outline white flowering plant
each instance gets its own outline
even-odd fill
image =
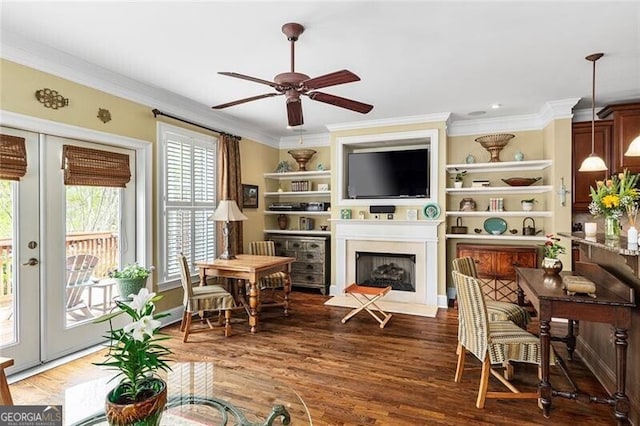
[[[93,322],[97,323],[109,321],[110,327],[108,334],[104,336],[110,340],[107,361],[93,364],[120,371],[113,379],[121,378],[112,395],[111,402],[128,403],[144,400],[160,390],[158,386],[157,374],[159,370],[167,371],[171,369],[168,364],[168,355],[172,354],[171,350],[158,343],[170,337],[158,334],[162,322],[157,320],[170,314],[166,313],[154,315],[156,301],[163,298],[143,287],[136,295],[129,295],[132,300],[121,301],[117,299],[115,311]],[[124,313],[131,317],[131,322],[119,329],[113,329],[111,320]]]

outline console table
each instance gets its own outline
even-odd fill
[[[312,424],[310,415],[304,402],[292,388],[269,377],[216,366],[209,362],[179,362],[171,365],[173,371],[166,373],[163,377],[167,383],[168,401],[161,421],[162,425],[180,425],[185,426],[229,424],[251,426],[278,424],[307,425]],[[65,403],[63,407],[65,425],[81,426],[98,425],[107,425],[104,413],[104,399],[107,392],[115,386],[116,381],[108,382],[110,377],[103,377],[70,388],[65,391]]]
[[[613,405],[615,416],[619,424],[627,424],[629,413],[629,399],[626,393],[626,366],[627,332],[631,326],[631,312],[635,305],[634,290],[620,281],[597,264],[576,262],[576,273],[563,272],[558,276],[547,276],[542,269],[516,268],[519,297],[527,296],[539,314],[542,376],[539,386],[539,393],[544,416],[549,418],[552,398],[555,396]],[[610,398],[603,398],[587,395],[575,388],[572,392],[553,389],[549,379],[550,335],[551,317],[607,323],[613,325],[615,330],[616,368],[616,390]],[[568,296],[563,289],[563,277],[569,275],[581,275],[596,283],[596,298],[585,295]]]

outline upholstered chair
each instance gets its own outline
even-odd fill
[[[244,309],[237,306],[232,295],[221,286],[217,285],[194,286],[191,280],[188,263],[186,258],[182,253],[177,257],[181,268],[181,280],[184,293],[183,299],[184,309],[180,330],[184,333],[183,342],[187,342],[189,334],[198,331],[205,331],[208,329],[191,330],[193,314],[198,314],[207,324],[209,329],[213,329],[214,327],[209,318],[205,318],[204,313],[210,311],[214,311],[218,312],[218,324],[222,324],[222,313],[224,313],[224,333],[225,337],[231,336],[231,314],[234,309]]]
[[[275,289],[284,289],[285,285],[286,275],[284,272],[276,272],[261,279],[257,284],[261,292],[268,290],[271,290],[272,296]],[[249,250],[251,255],[276,256],[275,243],[272,241],[269,240],[265,241],[256,241],[250,242]]]
[[[452,270],[452,275],[458,298],[458,337],[461,348],[459,353],[455,375],[455,382],[459,383],[462,378],[465,358],[467,350],[482,362],[482,371],[476,404],[477,408],[484,408],[485,398],[502,398],[509,399],[538,398],[538,392],[520,392],[504,377],[490,366],[497,364],[505,365],[510,361],[536,364],[540,369],[540,345],[538,337],[522,329],[510,321],[489,321],[485,300],[479,283],[476,278]],[[511,392],[487,392],[489,376],[490,373],[506,386]],[[551,350],[550,363],[555,365],[556,360],[555,355]]]
[[[502,321],[507,320],[511,321],[526,331],[527,326],[530,321],[530,316],[528,312],[525,308],[513,303],[485,299],[488,316],[490,321]],[[468,276],[476,278],[478,277],[475,261],[472,257],[462,257],[453,259],[452,264],[453,270]]]

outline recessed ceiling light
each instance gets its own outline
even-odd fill
[[[475,116],[482,115],[486,113],[486,111],[479,110],[477,111],[473,111],[468,113],[469,116]]]
[[[501,108],[502,105],[498,103],[495,103],[491,105],[492,110],[493,109],[497,109]]]

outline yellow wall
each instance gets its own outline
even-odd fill
[[[216,136],[213,132],[163,117],[155,118],[151,111],[153,107],[140,104],[27,67],[0,58],[0,109],[42,119],[146,141],[155,146],[156,140],[156,126],[159,121],[198,132]],[[253,184],[263,180],[262,173],[273,168],[277,165],[279,153],[277,149],[243,138],[241,143],[242,182]],[[262,211],[265,201],[261,198],[259,209],[248,209],[244,212],[250,219],[244,222],[245,252],[249,241],[263,238],[263,226]],[[69,100],[69,105],[56,110],[44,107],[35,97],[35,91],[45,88],[55,90]],[[158,304],[158,310],[164,310],[182,305],[182,290],[179,288],[165,293],[165,297]],[[157,165],[155,163],[157,154],[154,148],[153,157],[152,197],[153,213],[151,218],[153,238],[157,235],[156,222],[157,193],[156,188]],[[110,111],[112,120],[104,124],[97,117],[99,107]],[[154,239],[153,246],[153,258],[157,260],[157,246]]]

